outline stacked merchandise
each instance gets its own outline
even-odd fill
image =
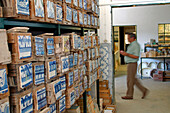
[[[99,78],[100,70],[99,57],[99,49],[100,45],[98,36],[84,36],[80,36],[74,33],[70,33],[64,34],[60,36],[53,36],[53,33],[47,33],[40,35],[36,36],[32,36],[32,34],[27,32],[29,28],[13,28],[8,30],[8,41],[11,52],[12,56],[12,62],[8,66],[9,74],[7,71],[7,66],[2,66],[0,67],[2,71],[1,74],[4,81],[5,87],[1,93],[4,93],[1,97],[9,96],[8,85],[9,85],[10,89],[10,108],[11,113],[32,112],[36,113],[39,112],[46,112],[50,111],[52,113],[57,112],[61,113],[66,111],[64,110],[71,107],[77,99],[78,100],[85,90],[91,86],[91,84]],[[8,101],[8,99],[4,99],[1,103]],[[9,84],[7,82],[7,73],[8,76]],[[88,43],[92,41],[94,43]]]
[[[26,20],[30,21],[45,22],[56,24],[62,24],[78,26],[85,27],[95,28],[99,28],[99,0],[23,0],[2,0],[3,4],[3,7],[0,7],[0,17],[4,16],[6,18],[10,17],[10,18]]]
[[[104,81],[99,81],[99,90],[100,88],[99,93],[101,99],[102,97],[103,101],[103,106],[105,107],[107,105],[111,105],[112,101],[112,96],[110,94],[110,90],[108,86],[109,82],[108,84],[108,80],[102,80]]]

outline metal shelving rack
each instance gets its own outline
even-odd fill
[[[97,29],[95,28],[91,28],[81,27],[68,25],[54,24],[50,23],[38,22],[30,21],[22,20],[7,18],[0,18],[0,29],[4,29],[8,27],[10,28],[11,27],[22,27],[37,28],[45,28],[54,29],[54,35],[60,36],[61,34],[61,30],[67,30],[80,31],[82,36],[84,35],[84,31],[87,30],[95,30],[96,34],[97,33]],[[87,92],[86,90],[83,94],[83,101],[84,113],[87,113]],[[99,80],[98,78],[95,82],[97,86],[96,89],[97,87],[97,103],[100,109],[99,89]]]

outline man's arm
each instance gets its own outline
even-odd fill
[[[138,59],[140,57],[132,54],[126,53],[126,52],[121,50],[120,53],[121,55],[130,57],[131,58]]]

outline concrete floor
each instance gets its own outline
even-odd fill
[[[140,80],[144,86],[145,86],[151,91],[145,99],[141,99],[142,94],[135,86],[134,99],[132,100],[125,100],[121,99],[121,96],[125,96],[126,90],[126,75],[125,75],[118,76],[118,71],[117,74],[115,78],[115,95],[116,101],[117,113],[170,113],[170,82],[164,82],[154,81],[151,79],[146,79]],[[120,68],[121,71],[125,71],[126,70],[125,67],[127,66],[123,66],[124,68],[124,70],[121,69],[123,69],[121,66]]]

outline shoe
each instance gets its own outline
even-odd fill
[[[133,97],[124,96],[120,98],[124,99],[129,100],[133,99]]]
[[[145,99],[149,92],[149,90],[147,89],[143,92],[143,96],[140,98]]]

